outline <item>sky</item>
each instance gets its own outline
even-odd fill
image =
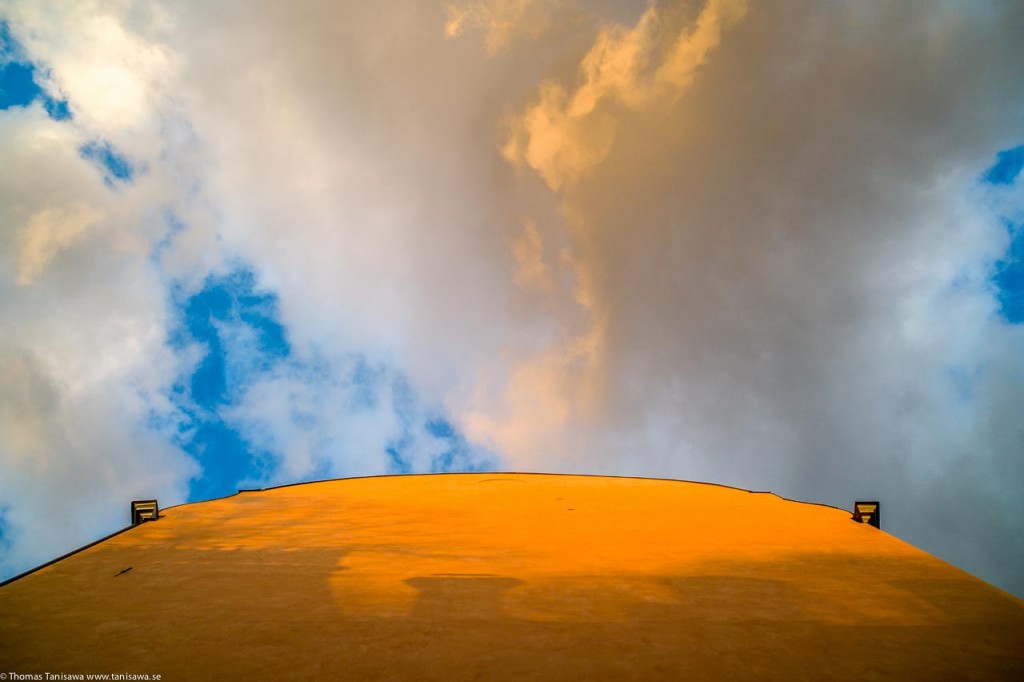
[[[233,494],[236,490],[333,477],[449,471],[511,470],[661,477],[714,482],[848,508],[858,499],[881,500],[883,529],[1019,596],[1024,596],[1024,83],[1024,4],[1011,1],[692,1],[528,0],[216,2],[0,0],[0,580],[123,527],[131,499],[156,498],[165,506]]]

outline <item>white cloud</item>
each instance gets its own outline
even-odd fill
[[[48,67],[39,74],[46,89],[58,99],[68,99],[73,117],[85,129],[126,149],[133,154],[150,156],[158,153],[161,117],[168,113],[167,106],[174,98],[172,85],[175,69],[173,55],[159,41],[159,36],[170,28],[168,14],[156,4],[131,2],[105,6],[93,2],[73,3],[37,3],[11,2],[4,4],[15,34],[31,57]]]
[[[0,169],[0,412],[0,507],[4,508],[4,535],[13,544],[0,569],[5,576],[83,544],[126,523],[128,502],[134,497],[160,496],[165,503],[184,502],[189,477],[199,470],[174,444],[175,412],[166,395],[181,363],[164,345],[168,322],[164,283],[149,263],[151,244],[165,231],[160,216],[163,192],[157,173],[131,187],[115,189],[104,184],[102,171],[81,157],[80,149],[94,134],[77,123],[52,121],[39,104],[0,111],[0,136],[4,140],[5,162]]]
[[[39,106],[0,112],[0,127],[14,172],[5,173],[0,182],[0,238],[4,255],[0,269],[0,422],[0,505],[4,506],[5,540],[13,543],[0,568],[6,575],[50,558],[126,523],[129,499],[159,494],[167,504],[185,499],[187,479],[197,471],[194,463],[172,445],[174,413],[163,391],[173,379],[177,363],[163,343],[167,324],[162,282],[147,265],[148,254],[140,246],[148,229],[141,226],[151,194],[144,185],[118,196],[103,184],[101,173],[77,155],[84,136],[73,127],[49,120]]]

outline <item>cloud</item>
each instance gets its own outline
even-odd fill
[[[0,413],[0,506],[4,507],[4,542],[10,546],[0,561],[0,575],[7,576],[53,557],[124,525],[130,498],[159,496],[166,505],[186,500],[187,481],[200,470],[174,443],[179,416],[165,393],[179,362],[165,345],[166,315],[164,283],[149,262],[151,244],[165,232],[158,215],[163,198],[159,175],[116,189],[104,183],[103,171],[84,157],[82,149],[99,135],[53,107],[56,100],[43,94],[24,105],[0,111],[0,136],[4,140],[5,158],[0,177],[0,376],[4,376]],[[46,73],[32,65],[32,78],[50,88]]]
[[[332,362],[321,360],[312,366],[290,365],[262,377],[246,388],[239,401],[227,413],[227,419],[252,441],[265,447],[271,460],[261,483],[282,483],[319,478],[432,470],[432,460],[446,452],[447,443],[425,433],[422,426],[428,417],[422,414],[404,414],[396,402],[397,378],[380,369],[374,371],[351,358]]]
[[[169,505],[185,500],[184,481],[198,472],[195,464],[170,445],[165,431],[141,428],[154,414],[167,410],[158,397],[143,390],[131,390],[119,376],[69,388],[62,368],[50,368],[28,351],[6,344],[0,347],[0,370],[5,378],[0,396],[0,425],[5,433],[3,454],[4,474],[0,488],[0,499],[4,500],[5,541],[12,545],[11,553],[5,553],[0,567],[6,576],[60,554],[90,539],[127,524],[128,501],[158,493]]]
[[[563,337],[530,355],[510,358],[512,368],[473,395],[468,431],[514,459],[562,468],[713,480],[846,506],[859,494],[887,499],[889,530],[1019,592],[1020,582],[995,568],[1024,558],[1017,535],[1020,432],[1015,420],[996,406],[1021,404],[1020,361],[1007,351],[1021,342],[1021,330],[998,315],[991,282],[992,264],[1007,248],[1007,235],[978,180],[999,150],[1017,144],[1023,131],[1013,112],[1024,94],[1006,66],[1021,57],[1006,41],[987,42],[998,24],[1022,19],[1006,8],[977,13],[950,3],[919,23],[909,9],[749,8],[708,3],[694,19],[651,5],[634,24],[607,26],[581,58],[575,79],[548,80],[511,122],[504,155],[513,165],[534,170],[559,200],[578,282],[577,296],[590,321],[563,324]],[[575,362],[581,338],[590,338],[588,362]],[[953,523],[944,506],[952,502],[966,515]]]
[[[31,285],[33,280],[42,272],[58,253],[71,245],[79,236],[103,216],[87,205],[80,204],[66,208],[48,207],[42,209],[34,215],[22,229],[19,235],[20,247],[20,255],[16,280],[19,285]]]
[[[469,2],[447,4],[445,8],[446,20],[444,24],[444,33],[448,38],[458,37],[467,30],[482,30],[485,35],[485,43],[488,54],[493,55],[509,45],[517,35],[524,34],[536,39],[549,30],[566,4],[560,0],[474,0]]]
[[[6,576],[57,555],[125,524],[128,500],[158,494],[168,503],[184,500],[187,479],[198,472],[196,466],[172,444],[176,413],[161,390],[173,374],[176,361],[163,345],[165,322],[161,282],[147,266],[147,253],[138,247],[146,232],[138,203],[145,203],[147,188],[116,198],[104,184],[100,172],[79,156],[82,134],[67,123],[54,121],[38,102],[26,108],[0,112],[0,134],[4,138],[10,164],[2,176],[0,288],[0,433],[0,503],[4,508],[4,539],[12,549],[4,554],[0,570]]]
[[[216,464],[187,443],[189,430],[219,422],[249,448],[232,481],[282,482],[296,477],[479,466],[664,476],[717,481],[846,506],[858,497],[882,498],[886,529],[1020,594],[1020,533],[1022,330],[1003,315],[995,272],[1013,242],[1003,222],[1020,223],[1020,180],[997,186],[983,182],[997,155],[1024,142],[1020,9],[1013,3],[747,3],[712,0],[700,3],[338,3],[293,7],[270,2],[80,4],[64,12],[40,2],[7,3],[3,10],[50,100],[67,100],[71,119],[54,121],[41,102],[0,111],[0,134],[16,162],[0,167],[2,362],[30,391],[4,393],[3,470],[4,539],[23,563],[90,531],[57,536],[42,520],[42,500],[58,497],[115,518],[120,506],[94,501],[150,490],[181,500],[199,463],[209,470]],[[175,343],[182,307],[240,264],[251,271],[253,292],[271,292],[289,350],[267,361],[256,322],[214,315],[211,337]],[[185,388],[215,355],[223,363],[225,394],[209,407]],[[81,151],[96,143],[130,164],[132,177],[109,182]]]
[[[59,11],[45,3],[10,3],[8,10],[17,29],[17,36],[27,52],[48,67],[37,75],[44,88],[51,93],[58,93],[69,100],[74,117],[85,127],[106,139],[122,144],[129,139],[138,144],[154,140],[153,134],[159,126],[160,109],[172,95],[169,87],[175,68],[170,52],[152,37],[167,27],[168,15],[157,5],[144,6],[138,2],[120,18],[112,7],[106,12],[90,2],[61,7]],[[147,30],[149,36],[139,35],[135,28]],[[66,40],[67,35],[75,35],[75,40]]]
[[[512,121],[510,136],[502,152],[510,162],[536,169],[551,188],[557,190],[567,183],[575,181],[607,157],[615,136],[615,114],[607,108],[620,106],[634,111],[672,104],[692,85],[695,72],[719,44],[724,29],[742,19],[747,12],[744,0],[713,0],[704,7],[692,28],[685,24],[680,28],[671,25],[671,15],[655,4],[650,5],[633,27],[614,24],[603,28],[580,64],[581,82],[570,95],[563,86],[551,81],[545,82],[540,89],[540,101]]]
[[[513,276],[515,284],[523,290],[543,293],[551,291],[553,284],[550,272],[544,258],[544,244],[536,225],[533,221],[527,220],[523,226],[523,233],[516,238],[511,246],[511,252],[516,264],[516,269]]]

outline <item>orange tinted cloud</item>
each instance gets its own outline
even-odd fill
[[[673,102],[691,85],[696,72],[722,40],[723,30],[741,20],[746,12],[745,0],[710,0],[692,26],[686,25],[673,31],[659,5],[650,5],[633,27],[612,25],[603,29],[580,65],[581,83],[572,92],[550,80],[540,87],[539,100],[511,122],[509,137],[502,149],[504,157],[517,166],[529,166],[538,172],[553,191],[575,181],[606,158],[614,141],[616,125],[615,106],[638,110]]]
[[[549,30],[554,20],[554,16],[565,3],[561,0],[470,0],[466,2],[450,3],[446,7],[445,35],[450,38],[459,36],[468,30],[478,30],[484,33],[487,52],[492,55],[507,47],[519,34],[536,38]]]

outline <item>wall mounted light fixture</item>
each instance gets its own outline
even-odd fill
[[[131,502],[131,521],[132,525],[137,525],[144,522],[158,519],[159,515],[158,501],[154,499],[150,500],[135,500]]]
[[[879,501],[856,501],[854,504],[853,519],[861,523],[866,523],[876,528],[880,528],[880,505]]]

